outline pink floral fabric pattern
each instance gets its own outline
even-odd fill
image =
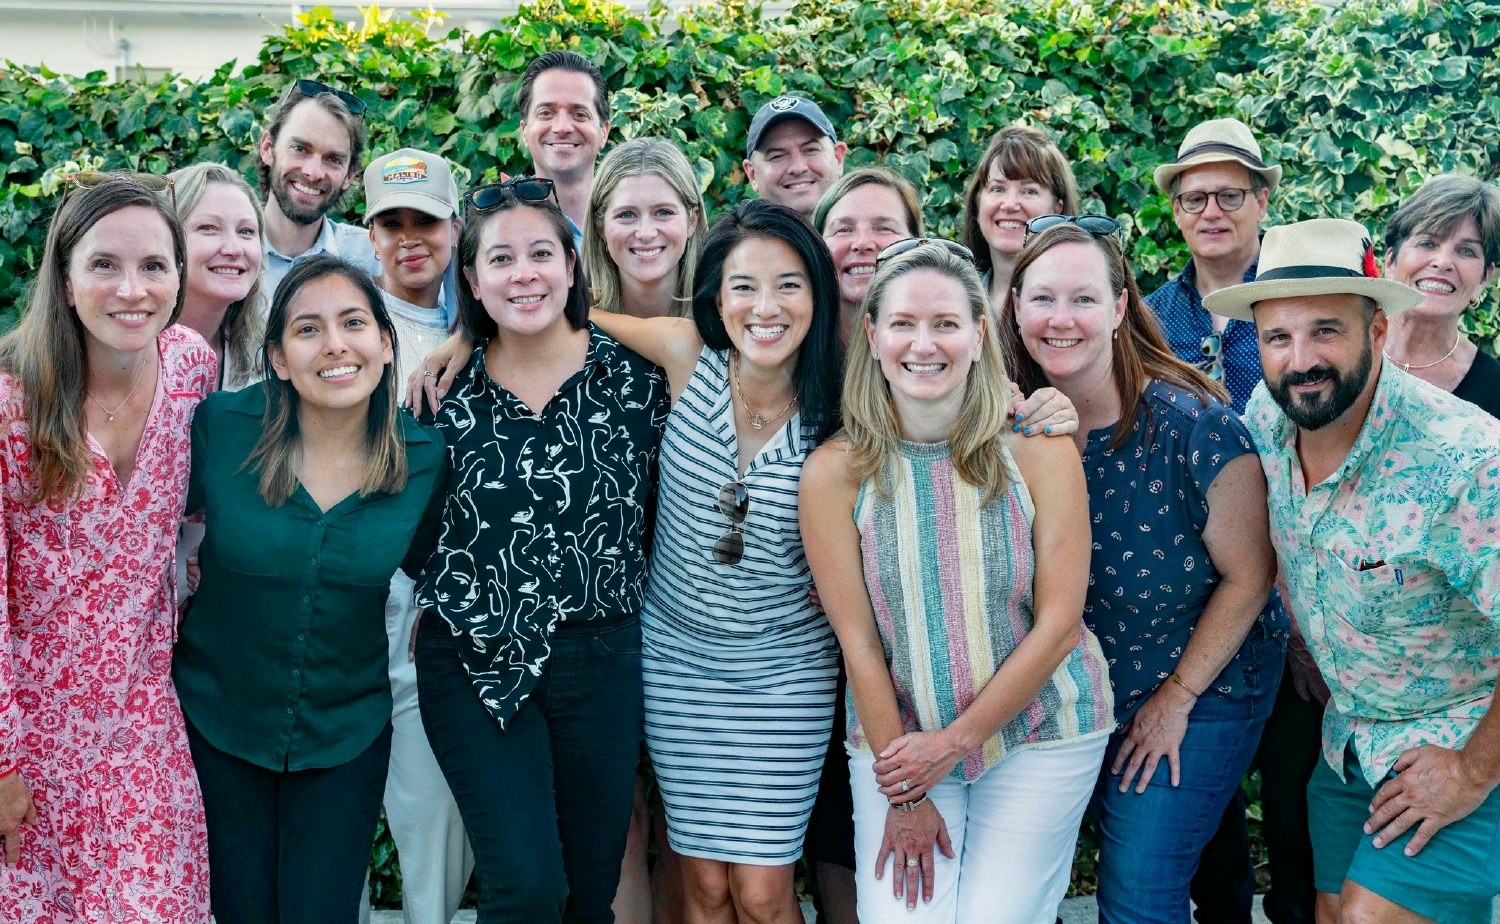
[[[166,924],[209,921],[207,849],[202,802],[171,677],[171,655],[175,632],[174,546],[189,476],[189,431],[194,409],[215,383],[216,359],[201,337],[174,326],[160,333],[161,377],[129,484],[120,483],[102,450],[90,439],[96,462],[83,493],[62,504],[23,504],[31,481],[30,444],[19,385],[9,374],[0,374],[0,564],[5,572],[0,594],[0,762],[17,764],[38,809],[40,824],[21,828],[19,867],[0,871],[0,920],[52,924],[103,922]]]
[[[1500,670],[1500,423],[1482,411],[1385,363],[1366,422],[1340,469],[1319,485],[1306,486],[1295,448],[1296,430],[1261,385],[1248,405],[1246,419],[1259,450],[1268,482],[1272,539],[1289,586],[1291,607],[1332,695],[1323,723],[1323,758],[1343,778],[1345,744],[1351,746],[1369,784],[1377,787],[1403,751],[1426,743],[1454,749],[1463,746],[1492,703]]]

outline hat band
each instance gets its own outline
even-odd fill
[[[1218,142],[1205,142],[1179,153],[1178,164],[1182,163],[1192,157],[1206,153],[1226,153],[1246,161],[1255,168],[1266,169],[1264,162],[1254,153],[1244,148],[1230,144]]]
[[[1273,268],[1257,274],[1255,282],[1263,282],[1292,279],[1333,278],[1370,278],[1361,272],[1341,266],[1317,265],[1297,265]]]

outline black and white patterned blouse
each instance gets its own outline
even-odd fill
[[[481,341],[453,390],[440,403],[434,422],[447,443],[451,468],[440,537],[416,586],[416,603],[442,616],[466,641],[462,658],[484,704],[503,727],[531,692],[549,655],[556,623],[628,618],[641,609],[646,574],[645,525],[654,468],[670,401],[662,372],[593,327],[584,364],[537,413],[486,375]]]

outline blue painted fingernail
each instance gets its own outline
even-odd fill
[[[1014,432],[1018,432],[1022,429],[1021,428],[1019,424],[1014,424],[1012,428]]]
[[[1015,415],[1015,419],[1018,421],[1024,420],[1024,414],[1017,412]]]
[[[1044,431],[1045,433],[1050,435],[1052,433],[1052,429],[1051,427],[1047,427]]]
[[[1023,432],[1027,435],[1031,435],[1032,433],[1032,428],[1028,427],[1026,427]]]

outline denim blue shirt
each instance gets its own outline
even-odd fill
[[[1212,362],[1205,348],[1208,338],[1216,337],[1211,314],[1204,308],[1196,284],[1196,269],[1191,258],[1181,273],[1144,299],[1156,314],[1173,353],[1183,361],[1208,372]],[[1219,339],[1223,373],[1221,379],[1230,394],[1233,408],[1241,417],[1256,385],[1261,381],[1262,373],[1253,323],[1231,319]],[[1258,264],[1252,263],[1245,273],[1244,282],[1254,282]]]

